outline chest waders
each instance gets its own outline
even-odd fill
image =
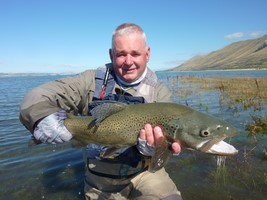
[[[94,144],[89,144],[86,149],[87,159],[87,167],[90,172],[95,175],[108,178],[117,179],[129,179],[148,169],[148,157],[141,155],[135,146],[123,148],[115,152],[115,154],[108,158],[100,158],[100,154],[106,151],[110,147]],[[143,97],[135,97],[127,93],[121,94],[122,92],[113,94],[112,92],[115,85],[115,75],[111,65],[106,65],[106,70],[105,68],[97,69],[96,72],[95,82],[96,84],[95,92],[92,103],[89,104],[89,116],[92,109],[100,104],[110,101],[117,101],[129,104],[147,103]],[[95,166],[97,167],[90,167]]]

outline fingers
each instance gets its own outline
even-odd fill
[[[146,140],[146,133],[145,129],[141,129],[139,134],[139,138],[143,140]]]
[[[150,145],[154,145],[154,135],[152,126],[149,124],[145,124],[144,130],[145,129],[147,143]]]
[[[153,129],[153,127],[149,124],[145,124],[144,129],[141,129],[140,131],[139,138],[145,140],[146,140],[149,145],[154,145],[157,140],[164,135],[163,134],[163,133],[161,128],[157,126]]]
[[[179,143],[178,142],[174,142],[173,144],[172,142],[172,149],[173,153],[178,155],[181,151],[181,147]]]
[[[154,129],[154,137],[155,141],[158,141],[162,136],[163,138],[163,133],[161,128],[158,126],[157,125]]]
[[[146,140],[149,145],[155,145],[160,138],[163,137],[163,132],[161,128],[162,127],[157,126],[153,128],[151,124],[145,124],[144,128],[140,130],[139,138],[143,140]],[[181,144],[180,146],[179,142],[175,142],[173,143],[172,144],[172,150],[174,154],[179,154],[181,151]]]

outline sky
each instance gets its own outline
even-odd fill
[[[204,55],[222,48],[234,42],[257,38],[267,34],[267,0],[137,0],[131,1],[123,0],[0,0],[0,73],[78,73],[90,69],[94,69],[110,61],[108,51],[111,45],[111,34],[117,26],[125,22],[132,22],[141,26],[146,33],[148,43],[151,49],[151,56],[148,65],[154,71],[170,69],[178,66],[194,56]]]

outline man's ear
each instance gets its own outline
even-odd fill
[[[110,47],[109,52],[109,56],[112,63],[113,61],[113,51]]]
[[[150,47],[147,47],[146,55],[146,59],[148,63],[149,62],[150,56]]]

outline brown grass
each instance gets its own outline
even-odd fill
[[[251,117],[253,121],[253,123],[249,124],[246,129],[251,133],[249,134],[253,136],[260,132],[263,133],[267,133],[267,117],[259,116],[252,115]]]
[[[236,112],[240,111],[240,109],[246,110],[251,109],[255,111],[262,110],[267,101],[267,78],[237,78],[215,77],[206,77],[188,76],[182,77],[176,76],[178,77],[169,77],[168,80],[170,84],[172,92],[178,99],[187,99],[187,95],[192,95],[200,96],[201,92],[206,91],[219,91],[219,103],[221,107],[226,106]],[[266,116],[259,116],[251,115],[253,123],[247,126],[247,130],[250,130],[250,135],[254,135],[259,132],[267,133],[267,120]],[[197,97],[199,98],[199,104],[202,105],[203,103],[201,97]],[[208,102],[206,102],[206,109],[208,105]]]
[[[261,109],[263,104],[267,101],[267,78],[236,78],[214,77],[198,77],[194,76],[180,77],[168,78],[173,90],[173,94],[179,98],[185,98],[191,94],[197,94],[203,90],[207,90],[220,91],[220,103],[225,103],[231,108],[235,108],[241,105],[245,109],[253,107],[255,111]]]

